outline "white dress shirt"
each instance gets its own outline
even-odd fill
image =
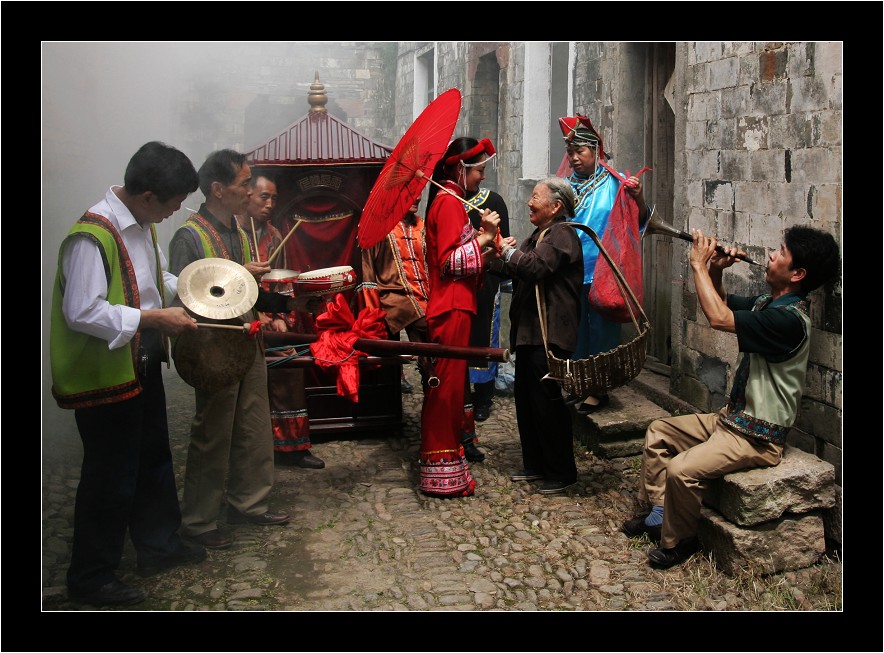
[[[139,309],[118,304],[112,304],[107,301],[108,287],[99,247],[89,238],[73,238],[65,247],[62,259],[63,272],[66,282],[63,301],[63,312],[69,328],[107,341],[110,349],[116,349],[128,343],[138,329],[141,314]],[[88,210],[106,217],[120,233],[134,268],[140,296],[141,309],[162,309],[162,299],[156,283],[156,259],[149,224],[139,225],[129,210],[113,192],[118,186],[113,186],[108,191],[104,199]],[[167,303],[174,297],[177,291],[177,277],[166,271],[167,261],[161,247],[159,251]]]

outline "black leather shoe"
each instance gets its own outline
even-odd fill
[[[525,470],[520,470],[510,476],[512,481],[527,481],[542,480],[543,476],[542,474]]]
[[[70,600],[99,606],[104,605],[132,605],[142,602],[147,596],[144,590],[126,585],[117,579],[114,580],[92,591],[81,592],[69,589],[68,595]]]
[[[646,534],[652,542],[660,542],[662,527],[658,525],[656,526],[649,526],[645,524],[646,516],[641,516],[626,521],[622,526],[622,532],[632,538],[639,538]]]
[[[674,548],[658,548],[650,550],[647,554],[650,562],[653,567],[663,569],[667,569],[675,565],[683,563],[699,550],[699,543],[696,537],[692,537],[681,540]]]
[[[560,481],[545,481],[538,490],[539,494],[551,495],[564,493],[567,489],[576,485],[576,481],[568,483]]]
[[[227,523],[232,524],[274,525],[286,525],[290,520],[289,515],[284,512],[274,513],[269,511],[257,516],[250,516],[244,515],[231,508],[228,511]]]
[[[465,458],[470,462],[481,462],[485,460],[485,454],[479,450],[473,442],[463,443]]]
[[[214,529],[195,536],[190,536],[190,539],[208,549],[228,549],[233,543],[233,539],[224,532],[219,529]]]
[[[486,421],[490,416],[490,406],[477,406],[474,410],[474,419],[479,422]]]
[[[143,564],[139,563],[137,567],[137,573],[143,577],[152,576],[177,566],[195,564],[204,560],[207,556],[206,549],[202,546],[196,547],[192,547],[182,544],[178,550],[174,553],[148,562]]]

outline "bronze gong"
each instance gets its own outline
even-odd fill
[[[210,328],[200,328],[194,331],[189,331],[174,339],[172,353],[177,372],[184,381],[196,389],[212,392],[238,382],[243,378],[256,359],[257,344],[254,337],[248,336],[244,331]],[[242,319],[220,321],[215,319],[210,321],[219,324],[243,325]]]
[[[250,315],[258,294],[258,284],[246,268],[232,261],[220,258],[207,258],[192,262],[181,271],[178,278],[178,298],[188,311],[199,318],[199,323],[242,326]],[[176,369],[183,380],[195,388],[211,392],[239,382],[255,361],[257,344],[254,337],[247,336],[247,329],[235,330],[201,327],[196,330],[187,332],[173,339],[172,354]]]

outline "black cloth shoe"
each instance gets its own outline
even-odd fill
[[[70,600],[99,606],[106,605],[132,605],[142,602],[147,596],[144,590],[126,585],[117,579],[114,580],[94,590],[83,592],[69,589],[68,594]]]
[[[308,450],[303,450],[294,452],[293,461],[292,465],[307,469],[321,469],[325,467],[325,462],[321,459],[314,455]]]
[[[696,537],[690,537],[680,541],[674,548],[656,548],[648,551],[647,555],[650,562],[653,567],[663,569],[667,569],[675,565],[683,563],[699,550],[699,543]]]
[[[625,521],[622,526],[622,532],[632,538],[639,538],[643,535],[647,535],[652,542],[660,542],[662,528],[660,525],[654,526],[649,526],[645,524],[646,515]]]
[[[407,379],[403,378],[401,380],[401,392],[404,394],[411,394],[413,391],[413,387]]]
[[[538,491],[541,494],[548,495],[561,494],[566,490],[576,485],[576,481],[567,483],[562,481],[546,481],[541,486]]]
[[[490,416],[491,406],[477,406],[474,410],[474,419],[479,422],[486,421]]]
[[[465,458],[470,462],[481,462],[485,460],[485,454],[476,447],[475,443],[471,442],[463,443]]]
[[[286,525],[290,520],[289,515],[284,512],[274,513],[269,511],[260,515],[252,516],[244,515],[231,508],[228,511],[227,523],[232,524],[274,525]]]
[[[228,549],[233,543],[233,539],[227,534],[219,529],[214,529],[195,536],[190,536],[190,539],[208,549]]]
[[[602,397],[599,397],[599,403],[594,405],[582,403],[577,407],[576,412],[581,415],[588,415],[599,411],[608,406],[610,402],[610,398],[607,394]]]
[[[542,480],[543,476],[542,474],[525,470],[520,470],[510,476],[512,481],[527,481]]]
[[[274,462],[278,465],[298,467],[308,469],[321,469],[325,467],[325,462],[321,459],[314,455],[308,450],[299,450],[297,451],[278,451],[274,452]]]
[[[577,395],[571,394],[564,398],[564,403],[568,406],[575,405],[583,401],[584,397]]]
[[[182,544],[178,550],[174,553],[145,563],[139,563],[137,567],[137,573],[143,577],[152,576],[174,567],[198,563],[204,560],[207,556],[206,549],[202,546],[196,547],[192,547]]]

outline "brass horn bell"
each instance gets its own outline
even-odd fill
[[[681,239],[689,242],[693,242],[693,237],[688,233],[676,228],[659,217],[655,211],[655,207],[651,207],[651,215],[642,234],[642,239],[649,234],[654,234]],[[757,262],[745,255],[737,254],[736,258],[751,264],[766,267],[765,264]],[[716,250],[723,254],[727,253],[721,245],[717,245]]]

